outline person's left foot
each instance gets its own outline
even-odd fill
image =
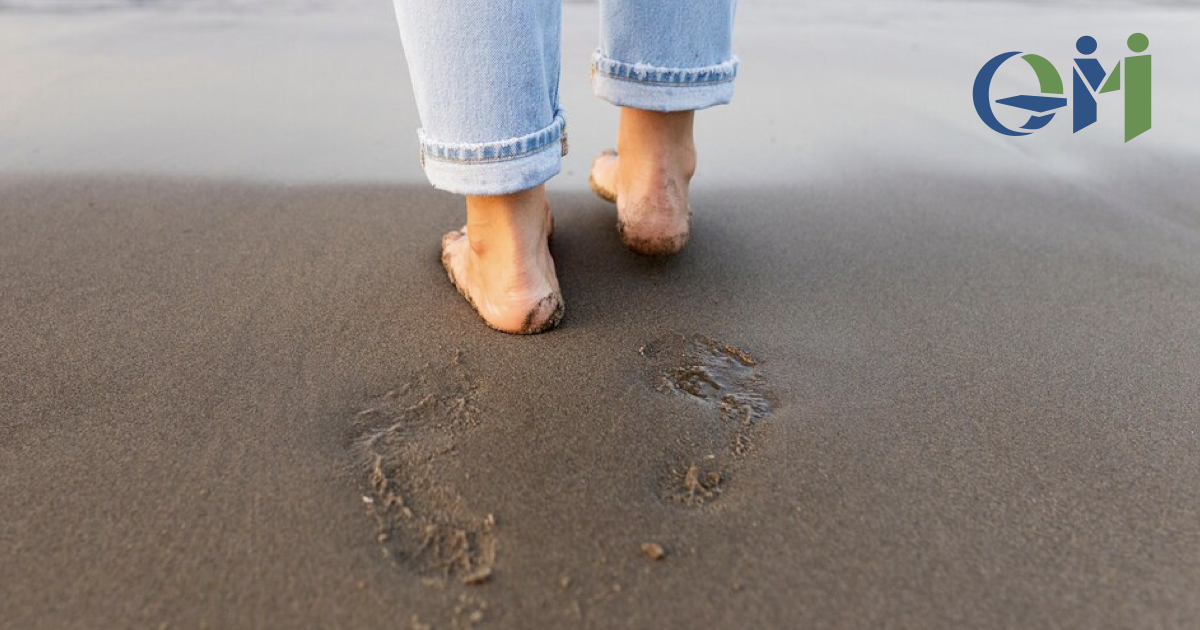
[[[489,326],[504,332],[518,334],[540,333],[555,327],[562,318],[565,308],[548,244],[552,221],[544,187],[501,197],[468,198],[468,225],[457,231],[449,232],[442,237],[442,262],[451,281]]]

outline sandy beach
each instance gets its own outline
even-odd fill
[[[573,147],[550,191],[557,224],[552,248],[569,310],[559,330],[528,338],[488,330],[448,282],[438,260],[440,235],[461,222],[461,200],[424,184],[415,155],[416,116],[388,3],[283,10],[213,2],[208,8],[104,7],[51,13],[0,3],[0,120],[0,628],[1189,628],[1200,621],[1200,146],[1198,9],[1161,4],[1031,5],[1016,3],[743,3],[738,48],[745,67],[733,106],[701,114],[692,244],[676,259],[644,260],[620,246],[611,206],[586,192],[586,166],[615,131],[615,110],[589,96],[585,56],[595,42],[595,5],[564,6],[564,97]],[[1006,139],[988,130],[971,110],[969,86],[982,62],[1004,50],[1033,50],[1065,65],[1083,28],[1115,57],[1130,28],[1146,29],[1155,56],[1155,129],[1127,145],[1120,137],[1120,107],[1103,104],[1097,128],[1075,135],[1063,120],[1033,138]]]

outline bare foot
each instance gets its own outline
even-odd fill
[[[448,232],[442,239],[442,262],[452,282],[489,326],[506,333],[529,334],[543,332],[556,326],[564,315],[564,304],[547,242],[552,228],[552,220],[544,185],[529,190],[502,196],[471,196],[467,197],[468,223],[461,230]]]
[[[608,151],[601,153],[593,162],[589,182],[594,192],[601,197],[617,204],[617,228],[624,244],[637,253],[649,256],[663,256],[678,253],[688,243],[690,223],[688,187],[696,167],[696,154],[692,132],[695,112],[655,112],[622,108],[618,140],[618,152]]]

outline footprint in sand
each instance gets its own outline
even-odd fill
[[[463,499],[447,481],[444,472],[452,457],[459,436],[477,424],[476,387],[457,356],[446,366],[426,366],[404,384],[378,398],[355,416],[360,436],[353,445],[361,459],[366,490],[362,498],[375,527],[375,534],[383,555],[427,578],[455,579],[469,585],[489,580],[496,553],[496,526],[492,514],[476,514],[467,508]]]
[[[713,434],[722,439],[725,445],[720,452],[699,456],[686,457],[669,468],[662,490],[663,498],[686,505],[700,505],[715,499],[720,495],[728,478],[730,462],[748,453],[756,425],[771,414],[771,394],[754,358],[744,351],[699,334],[687,336],[679,333],[670,333],[643,345],[638,352],[651,363],[654,388],[660,392],[681,397],[710,409]]]

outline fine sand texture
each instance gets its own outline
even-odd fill
[[[638,258],[618,244],[610,206],[584,192],[554,198],[559,214],[554,246],[569,311],[559,331],[536,337],[503,336],[485,327],[447,282],[438,262],[437,238],[458,201],[442,193],[399,187],[292,187],[110,178],[5,181],[0,221],[1,348],[2,627],[167,627],[921,627],[1188,627],[1200,614],[1200,436],[1195,429],[1200,407],[1200,216],[1185,201],[1200,192],[1181,180],[1114,202],[1056,183],[894,178],[843,187],[713,193],[695,201],[695,240],[679,258],[663,262]],[[662,548],[659,561],[641,551],[645,542]]]
[[[0,630],[144,628],[357,628],[372,629],[685,628],[1156,629],[1200,626],[1200,119],[1198,10],[1175,5],[946,2],[742,2],[738,49],[744,64],[734,105],[698,115],[699,163],[689,247],[671,260],[642,259],[619,244],[614,207],[588,192],[586,166],[613,138],[615,113],[587,93],[586,54],[595,44],[595,4],[565,5],[563,98],[570,117],[572,151],[551,187],[555,259],[568,309],[559,329],[539,336],[509,336],[487,329],[448,281],[438,259],[441,234],[462,224],[461,200],[422,182],[411,133],[417,122],[387,4],[311,2],[294,11],[233,1],[178,5],[96,0],[97,10],[40,12],[18,0],[0,4]],[[1081,29],[1097,37],[1108,69],[1133,24],[1150,34],[1155,70],[1155,128],[1122,144],[1119,101],[1103,101],[1097,127],[1072,135],[1067,116],[1030,138],[1001,138],[975,117],[968,90],[981,63],[1007,49],[1039,52],[1066,69]],[[995,96],[1020,93],[1028,76],[998,75]]]

